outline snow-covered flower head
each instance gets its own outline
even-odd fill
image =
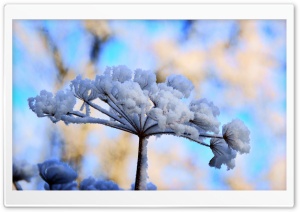
[[[150,106],[150,104],[148,100],[148,96],[146,95],[145,94],[138,83],[131,81],[125,81],[127,82],[119,83],[115,83],[114,87],[113,88],[113,93],[112,93],[116,100],[119,106],[121,106],[125,113],[129,115],[137,114],[141,114],[143,108],[147,110]]]
[[[83,80],[81,76],[79,75],[72,81],[71,82],[70,86],[76,97],[85,101],[90,101],[96,99],[98,96],[98,94],[94,87],[94,84],[92,80],[86,79]]]
[[[35,165],[31,165],[25,162],[23,162],[17,161],[13,163],[13,182],[15,182],[19,181],[24,180],[28,182],[30,182],[31,178],[37,174],[37,166]]]
[[[234,119],[234,120],[227,124],[223,126],[222,131],[223,137],[227,144],[233,149],[241,153],[241,154],[250,152],[250,132],[249,130],[242,121],[238,119]]]
[[[113,85],[111,76],[109,75],[96,75],[94,82],[95,89],[98,91],[98,96],[101,100],[106,102],[108,98],[108,94],[111,92],[112,88]]]
[[[235,167],[235,163],[236,151],[230,148],[224,139],[218,138],[212,138],[210,141],[210,147],[214,155],[214,157],[210,160],[209,164],[212,168],[213,167],[220,169],[222,165],[223,164],[227,166],[227,170],[233,169]]]
[[[60,120],[61,120],[62,115],[65,115],[73,111],[73,108],[76,103],[76,99],[73,94],[70,90],[65,91],[58,91],[54,97],[52,93],[44,90],[42,90],[39,95],[33,98],[29,98],[28,100],[30,109],[37,114],[38,117],[44,117],[46,116],[50,118],[52,122],[56,122]]]
[[[220,168],[224,163],[229,170],[234,168],[234,161],[237,152],[246,153],[250,152],[249,136],[250,132],[241,120],[234,120],[230,123],[223,126],[223,136],[218,135],[220,124],[218,118],[220,111],[214,104],[206,99],[190,100],[193,85],[190,80],[181,75],[170,75],[165,82],[156,83],[156,73],[139,69],[132,71],[125,66],[116,66],[107,68],[103,74],[95,76],[95,80],[83,79],[79,76],[70,83],[72,91],[58,92],[55,97],[50,93],[42,90],[39,96],[29,99],[29,107],[40,117],[47,116],[54,122],[61,120],[67,124],[71,123],[78,124],[100,124],[124,131],[139,136],[139,148],[136,183],[135,189],[147,189],[147,140],[150,136],[173,135],[183,137],[212,149],[214,156],[208,164],[213,167]],[[53,183],[62,184],[72,182],[77,175],[74,171],[64,167],[56,162],[51,161],[46,164],[39,165],[41,175],[51,188]],[[89,178],[82,181],[80,185],[80,190],[112,190],[119,189],[118,185],[111,181]],[[75,97],[83,101],[81,109],[86,108],[86,114],[74,110]],[[90,108],[100,112],[101,116],[91,117]],[[205,142],[204,138],[211,138],[210,145]],[[101,100],[106,105],[98,104],[95,100]],[[100,113],[93,113],[94,116]],[[107,118],[102,118],[103,114]],[[54,170],[49,173],[49,169]],[[68,182],[62,180],[66,178]]]
[[[215,106],[212,102],[208,102],[206,98],[202,99],[196,100],[191,101],[190,106],[190,110],[194,112],[194,118],[191,122],[199,129],[199,131],[204,132],[211,131],[209,132],[219,133],[219,129],[220,123],[217,119],[217,117],[220,113],[218,107]]]
[[[40,175],[44,181],[51,185],[54,184],[62,184],[69,183],[76,179],[77,177],[77,173],[67,164],[54,159],[52,160],[48,160],[38,165]]]
[[[139,69],[137,69],[136,71],[135,69],[134,79],[133,81],[138,83],[140,86],[142,90],[152,91],[156,90],[156,75],[151,71],[147,71]]]
[[[188,98],[190,96],[191,92],[193,89],[194,88],[192,82],[186,78],[181,75],[170,75],[166,80],[167,85],[177,90],[182,93],[185,98]]]
[[[119,186],[114,182],[110,180],[97,180],[92,177],[90,177],[88,178],[83,180],[80,184],[79,189],[82,190],[121,190]]]
[[[118,65],[120,66],[107,67],[106,71],[105,72],[106,75],[111,75],[113,81],[117,81],[122,83],[126,81],[130,81],[132,77],[132,71],[127,67],[123,65]]]

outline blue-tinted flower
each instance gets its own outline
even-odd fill
[[[147,189],[145,190],[157,190],[157,186],[151,182],[148,182],[147,185]],[[132,184],[131,185],[131,190],[135,190],[135,183],[134,183]]]
[[[210,141],[210,147],[214,155],[214,157],[210,160],[209,164],[212,168],[213,167],[220,169],[222,165],[223,164],[227,166],[227,170],[233,169],[235,167],[235,163],[236,151],[230,148],[224,139],[216,138],[212,138]]]
[[[95,180],[94,178],[90,177],[88,178],[83,180],[80,184],[79,189],[82,190],[121,190],[119,186],[114,182],[110,180]]]
[[[96,190],[95,185],[96,180],[92,177],[90,177],[88,178],[83,180],[80,184],[79,189],[82,190]]]
[[[77,173],[67,164],[63,162],[61,162],[57,160],[48,160],[41,164],[38,164],[40,175],[44,181],[45,181],[49,184],[61,184],[68,183],[74,181],[77,177]]]
[[[47,183],[44,184],[45,191],[46,190],[78,190],[77,187],[77,182],[73,181],[74,182],[71,182],[63,184],[52,184],[50,189],[50,185]]]

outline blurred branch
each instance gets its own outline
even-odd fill
[[[68,72],[68,68],[64,66],[62,57],[60,53],[58,48],[50,36],[48,31],[46,29],[42,28],[39,29],[40,34],[44,41],[45,46],[50,52],[56,67],[58,71],[57,77],[60,83],[61,83],[65,80],[64,79]]]

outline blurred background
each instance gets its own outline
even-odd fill
[[[48,118],[39,118],[29,109],[27,98],[37,96],[42,89],[56,93],[60,89],[69,88],[69,82],[80,74],[85,78],[94,79],[95,75],[103,73],[107,66],[125,65],[134,70],[138,68],[155,71],[158,82],[163,82],[167,76],[174,73],[184,75],[193,82],[195,88],[192,98],[207,98],[220,108],[219,120],[223,125],[235,118],[243,120],[250,131],[251,153],[237,156],[235,169],[228,171],[224,165],[221,169],[210,168],[208,164],[213,155],[211,150],[186,139],[173,136],[150,137],[148,147],[148,169],[149,181],[155,184],[159,190],[286,190],[286,22],[278,20],[163,20],[156,21],[142,20],[40,20],[15,20],[13,24],[13,160],[36,164],[51,158],[57,158],[71,164],[79,174],[78,182],[90,176],[113,180],[125,189],[130,189],[131,184],[135,181],[138,141],[136,136],[100,125],[83,124],[66,126],[62,123],[53,124]],[[21,181],[22,189],[43,189],[43,182],[37,174],[29,183]]]

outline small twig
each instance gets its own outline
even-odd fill
[[[16,190],[23,190],[21,186],[17,181],[13,181],[14,187],[15,185]]]
[[[97,118],[89,117],[84,117],[80,118],[68,116],[67,115],[63,115],[61,118],[62,121],[64,121],[76,124],[80,124],[84,123],[84,124],[88,123],[95,124],[102,124],[106,126],[110,126],[110,127],[125,131],[134,134],[136,134],[136,132],[131,130],[131,129],[124,125],[118,124],[119,123],[114,123],[111,121],[106,120]]]

